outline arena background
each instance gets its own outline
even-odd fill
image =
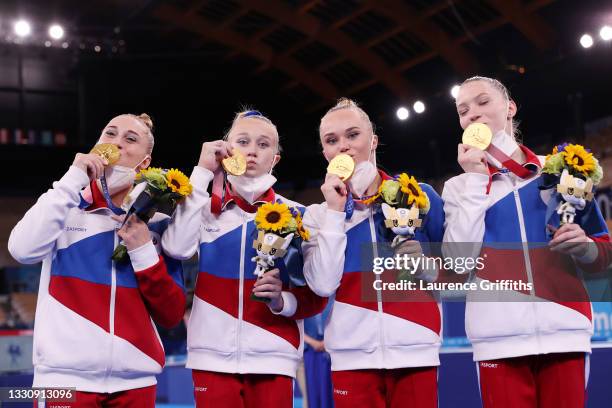
[[[456,163],[456,146],[461,134],[450,88],[475,73],[494,77],[507,84],[519,107],[523,143],[543,155],[557,142],[570,141],[583,143],[599,157],[607,174],[596,195],[609,227],[612,217],[612,74],[612,29],[600,31],[604,25],[612,26],[612,3],[603,1],[543,0],[244,0],[159,0],[23,1],[3,0],[0,4],[0,198],[0,386],[31,385],[31,334],[40,266],[20,266],[8,255],[7,242],[10,230],[41,193],[66,171],[76,152],[88,151],[109,119],[120,112],[149,113],[154,119],[156,140],[153,162],[156,166],[177,167],[187,172],[196,163],[202,142],[220,138],[237,110],[250,105],[265,113],[278,125],[285,154],[276,171],[282,194],[305,204],[322,201],[319,189],[325,169],[317,134],[320,115],[340,96],[348,96],[360,102],[376,125],[382,145],[377,152],[380,165],[391,173],[408,170],[440,191],[444,181],[461,170]],[[444,303],[445,338],[440,375],[440,407],[479,407],[475,369],[463,325],[463,303]],[[612,303],[593,303],[595,327],[589,387],[589,407],[609,406],[612,359]],[[159,379],[159,404],[191,405],[190,374],[184,367],[184,328],[162,333],[170,363]],[[589,279],[591,293],[610,298],[610,277],[606,272]],[[185,264],[186,287],[193,291],[194,261]],[[18,36],[14,23],[27,20],[31,29],[29,35]],[[60,24],[64,31],[63,38],[51,38],[47,31],[51,24]],[[402,106],[410,112],[407,120],[400,120],[395,112]],[[426,110],[417,114],[413,103],[422,101]]]

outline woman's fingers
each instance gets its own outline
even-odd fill
[[[281,292],[281,287],[277,285],[273,284],[261,284],[263,285],[258,285],[254,287],[253,291],[256,292],[266,292],[277,293]]]

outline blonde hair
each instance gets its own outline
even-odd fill
[[[507,87],[497,79],[483,76],[475,76],[465,79],[461,85],[462,86],[467,83],[478,81],[486,82],[499,92],[500,92],[505,101],[508,103],[512,100],[510,93]],[[520,122],[513,118],[511,119],[512,133],[513,137],[518,140],[520,135],[520,132],[518,128]]]
[[[345,97],[342,97],[337,100],[336,105],[335,105],[329,109],[321,119],[321,121],[329,114],[335,111],[343,109],[349,109],[353,110],[358,113],[359,116],[367,122],[373,135],[375,131],[375,126],[367,114],[356,102],[349,98]]]
[[[152,153],[154,145],[153,124],[152,118],[146,113],[141,113],[140,115],[130,114],[127,115],[138,120],[147,127],[148,131],[149,145],[147,151],[149,155]]]
[[[261,113],[261,112],[249,107],[243,107],[241,111],[236,113],[229,129],[225,133],[223,140],[227,141],[232,130],[238,121],[242,119],[251,118],[264,121],[266,123],[272,126],[277,137],[277,154],[279,154],[283,151],[280,142],[280,136],[277,129],[276,125],[268,118]]]

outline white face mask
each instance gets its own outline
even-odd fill
[[[267,173],[256,177],[236,176],[229,174],[227,175],[227,179],[235,191],[245,200],[250,204],[252,204],[263,194],[276,183],[277,180],[272,174],[273,165]]]
[[[509,157],[520,147],[516,141],[513,136],[509,135],[506,131],[507,125],[507,119],[503,129],[495,133],[492,139],[491,143]],[[486,152],[487,161],[493,165],[499,168],[504,166],[497,160],[487,152]],[[509,112],[509,99],[507,102],[506,118],[508,118]]]
[[[107,166],[104,170],[104,175],[105,177],[109,195],[111,196],[118,192],[122,191],[133,186],[136,175],[135,169],[139,167],[150,155],[146,155],[137,165],[132,168],[119,165]],[[96,145],[103,143],[99,139]]]
[[[136,175],[136,171],[132,168],[124,166],[117,165],[113,166],[110,166],[105,169],[105,176],[109,194],[112,196],[116,193],[125,190],[129,188],[133,185]]]
[[[245,200],[250,204],[253,204],[257,198],[258,198],[276,183],[276,178],[268,173],[263,175],[255,177],[251,177],[228,175],[227,178],[236,192]]]
[[[120,165],[108,166],[104,171],[106,182],[108,189],[109,195],[113,196],[117,192],[123,191],[133,186],[137,174],[135,169],[139,167],[147,158],[147,156],[132,168]]]
[[[347,183],[351,192],[358,197],[362,197],[365,193],[370,185],[374,182],[377,174],[377,168],[375,163],[376,159],[374,155],[374,164],[372,161],[373,144],[374,138],[372,134],[370,149],[370,153],[367,161],[364,161],[357,164],[351,177]]]
[[[348,182],[349,187],[351,192],[358,197],[362,197],[365,193],[376,177],[377,171],[376,166],[372,162],[368,160],[360,163],[356,166],[353,174]]]

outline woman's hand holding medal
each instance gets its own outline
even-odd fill
[[[459,164],[466,173],[476,173],[488,175],[488,169],[485,152],[475,147],[465,144],[458,144],[458,154],[457,159]]]
[[[464,131],[462,138],[462,143],[458,145],[458,162],[462,168],[467,173],[478,173],[488,175],[488,167],[485,152],[491,143],[492,137],[492,133],[490,129],[487,125],[476,122],[468,126]]]
[[[344,182],[335,174],[327,173],[325,181],[321,188],[323,194],[326,202],[329,209],[341,212],[344,211],[345,205],[347,199],[348,189]]]
[[[234,154],[234,150],[228,141],[221,140],[203,143],[199,160],[198,165],[199,166],[207,169],[214,173],[218,170],[221,165],[221,161],[230,157]]]
[[[85,154],[81,153],[77,153],[73,162],[72,165],[78,168],[87,173],[90,181],[97,179],[102,176],[105,166],[108,165],[108,161],[97,154],[93,153]]]
[[[344,210],[348,194],[348,189],[345,183],[352,176],[355,166],[353,159],[348,154],[339,154],[331,160],[328,166],[325,181],[321,188],[323,194],[329,209],[341,212]]]
[[[110,143],[99,143],[94,146],[88,154],[77,153],[73,162],[73,165],[86,172],[90,180],[94,180],[100,178],[104,173],[105,166],[112,165],[116,163],[120,159],[121,155],[119,148],[115,145]]]

